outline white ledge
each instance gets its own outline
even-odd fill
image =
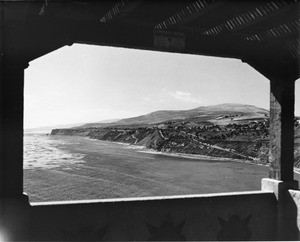
[[[57,201],[45,202],[33,202],[29,204],[32,206],[40,206],[61,205],[66,205],[87,204],[92,204],[122,202],[148,201],[168,200],[181,199],[202,198],[216,197],[229,196],[251,195],[268,194],[274,192],[268,191],[262,191],[258,190],[260,191],[248,191],[238,192],[218,193],[198,194],[184,195],[164,196],[142,197],[124,198],[104,199],[82,200]]]

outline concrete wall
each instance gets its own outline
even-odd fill
[[[277,232],[277,201],[274,193],[257,191],[253,192],[231,193],[189,196],[146,198],[73,202],[47,203],[35,203],[30,206],[30,216],[27,230],[29,234],[28,240],[130,240],[236,240],[275,240]]]
[[[298,190],[290,190],[288,191],[294,203],[295,207],[294,216],[296,216],[295,221],[296,219],[297,229],[298,227],[299,239],[300,237],[300,191]]]

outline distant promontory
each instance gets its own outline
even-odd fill
[[[253,163],[264,164],[268,164],[269,142],[269,111],[252,105],[234,104],[222,104],[210,106],[200,107],[189,110],[174,110],[158,111],[136,117],[124,119],[115,122],[107,123],[98,123],[88,124],[68,129],[53,129],[51,135],[68,135],[85,136],[95,139],[141,145],[153,150],[170,153],[198,155],[202,155],[214,157],[247,160]],[[300,127],[295,120],[295,166],[300,168]]]

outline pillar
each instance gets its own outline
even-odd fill
[[[0,153],[1,157],[0,161],[1,166],[0,173],[1,174],[0,193],[1,197],[17,197],[23,194],[23,93],[24,71],[24,67],[20,65],[7,65],[4,69],[1,84],[1,128],[0,126],[1,134],[1,151]]]
[[[293,177],[294,155],[294,117],[295,87],[295,82],[282,79],[271,79],[270,104],[270,139],[269,164],[270,162],[269,178],[284,181],[290,181],[294,180]]]
[[[25,240],[26,226],[28,218],[28,213],[29,203],[26,195],[23,195],[23,94],[24,72],[24,63],[15,61],[10,62],[1,63],[0,105],[0,177],[0,236],[2,236],[4,240]]]
[[[270,114],[269,159],[269,179],[262,179],[262,190],[274,192],[278,202],[278,223],[277,240],[299,240],[299,231],[297,225],[297,208],[289,192],[289,189],[298,189],[298,183],[294,179],[294,173],[293,169],[294,165],[294,112],[295,90],[295,81],[290,81],[283,78],[279,79],[271,79],[270,104]]]
[[[269,178],[262,179],[262,191],[273,192],[277,199],[277,204],[278,208],[277,215],[277,231],[273,232],[277,234],[277,240],[299,240],[299,229],[297,223],[297,206],[290,192],[298,189],[298,182],[294,180],[294,173],[293,169],[294,163],[294,113],[295,91],[295,80],[299,78],[299,64],[297,60],[292,60],[284,59],[284,56],[272,58],[259,58],[255,60],[249,60],[246,62],[270,80],[270,124],[269,147]]]

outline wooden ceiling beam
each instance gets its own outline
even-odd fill
[[[126,16],[136,9],[143,1],[144,0],[120,0],[102,17],[100,18],[100,22],[105,23],[107,23],[115,21],[120,19]]]
[[[242,26],[237,31],[249,34],[254,34],[258,32],[261,32],[268,29],[274,28],[283,24],[283,23],[287,23],[291,22],[295,20],[299,17],[299,13],[298,8],[299,8],[299,4],[294,3],[289,5],[288,5],[259,19],[259,21],[254,21],[248,25]]]
[[[258,28],[262,28],[266,22],[271,23],[270,18],[276,16],[281,13],[284,14],[297,6],[298,3],[291,3],[287,1],[269,1],[265,2],[255,2],[251,9],[242,13],[238,14],[233,17],[231,17],[219,24],[203,30],[201,34],[206,35],[225,35],[234,32],[241,32],[245,33],[248,30],[252,28],[256,29]]]
[[[167,17],[172,16],[194,0],[176,1],[172,2],[168,1],[149,0],[145,0],[140,4],[139,4],[135,10],[131,12],[126,16],[116,22],[121,25],[134,25],[138,27],[144,26],[145,27],[150,27],[155,28],[155,26],[162,22]]]
[[[251,29],[253,29],[262,28],[262,26],[266,26],[274,24],[274,22],[282,21],[282,16],[285,20],[287,16],[292,15],[294,14],[290,12],[293,11],[297,8],[297,3],[282,3],[282,5],[276,6],[278,5],[273,5],[272,2],[266,2],[266,3],[257,7],[253,10],[261,13],[259,17],[257,19],[253,19],[247,23],[241,25],[234,29],[233,31],[237,31],[242,32],[240,31],[247,33],[251,32]],[[247,12],[245,15],[247,16]],[[277,6],[277,8],[274,7]]]
[[[292,21],[283,23],[272,28],[267,29],[250,35],[247,35],[246,40],[255,41],[268,41],[283,38],[291,38],[296,37],[299,35],[300,23],[300,16],[299,18]]]
[[[198,0],[188,5],[184,8],[179,11],[175,14],[168,18],[164,20],[155,27],[157,29],[163,29],[176,28],[195,20],[203,15],[208,12],[223,5],[226,1],[208,0]]]
[[[24,35],[20,40],[20,47],[18,51],[19,55],[27,56],[28,61],[39,57],[44,54],[49,50],[74,43],[82,43],[98,45],[123,47],[130,48],[160,51],[183,53],[213,56],[236,58],[240,59],[249,58],[254,59],[262,56],[268,59],[280,59],[284,60],[289,58],[289,53],[282,50],[282,42],[274,43],[256,43],[249,41],[240,41],[240,39],[230,39],[207,37],[187,32],[183,33],[184,48],[180,49],[164,48],[158,48],[154,43],[155,32],[152,27],[144,27],[138,28],[135,26],[126,26],[118,24],[112,24],[108,25],[100,22],[88,21],[57,19],[42,17],[34,17],[23,26]]]

